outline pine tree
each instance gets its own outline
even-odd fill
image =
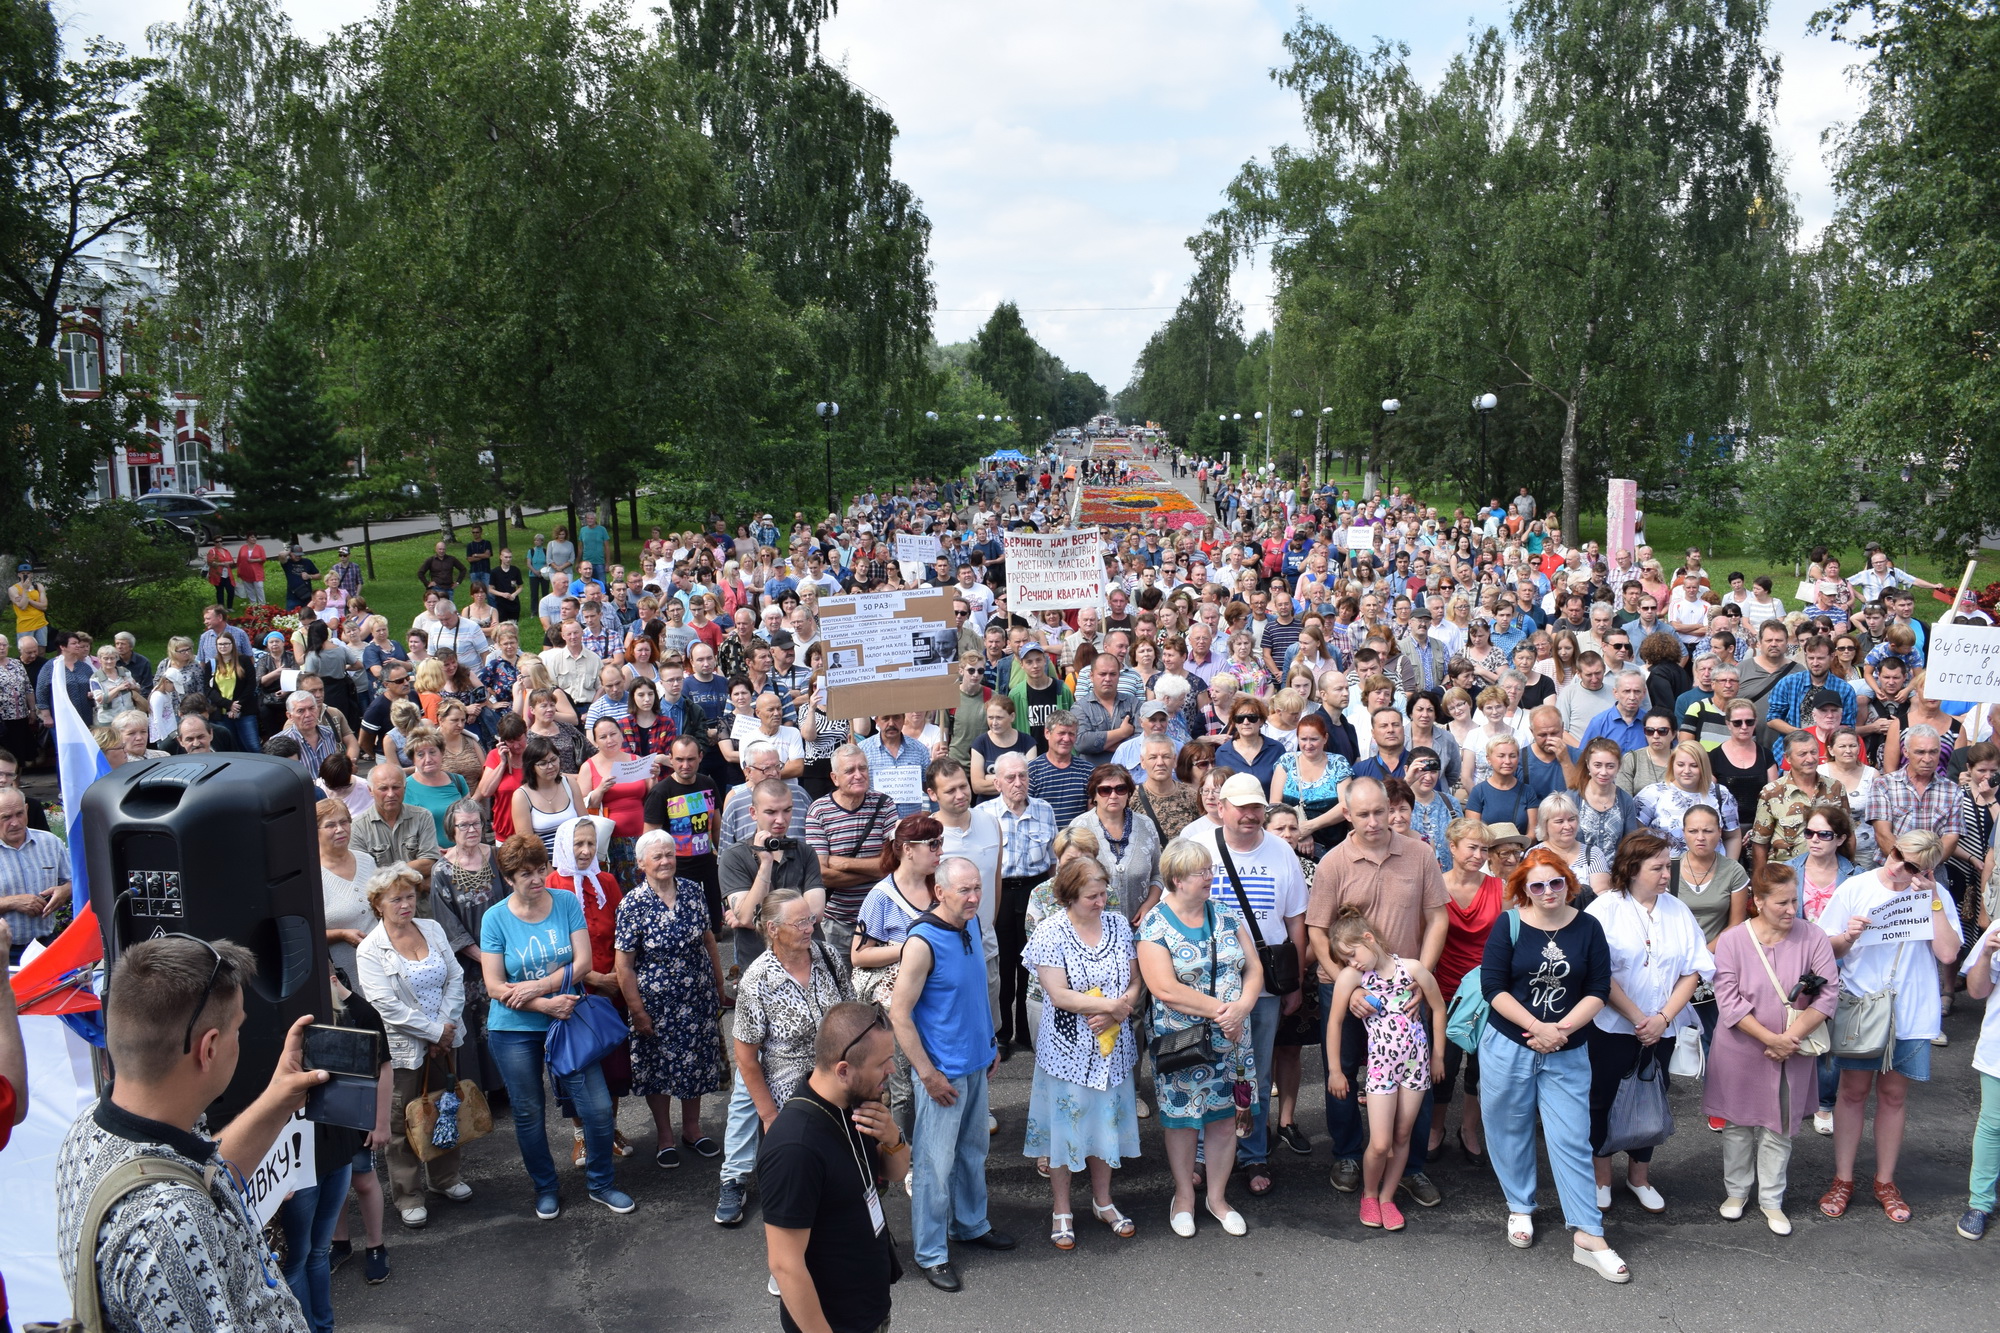
[[[216,458],[216,473],[236,492],[229,506],[236,525],[246,532],[282,536],[293,542],[303,533],[330,535],[339,528],[339,511],[332,494],[347,475],[349,457],[339,439],[335,418],[319,395],[317,369],[311,348],[290,327],[276,322],[266,330],[248,368],[240,400],[231,416],[232,450]]]

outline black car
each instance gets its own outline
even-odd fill
[[[223,536],[225,519],[222,511],[214,502],[201,496],[169,491],[154,491],[134,498],[135,502],[156,516],[183,530],[197,535],[201,540],[212,542]]]

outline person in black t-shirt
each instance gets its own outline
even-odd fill
[[[667,771],[650,790],[644,801],[644,830],[665,829],[675,838],[679,875],[702,884],[712,923],[720,923],[722,916],[717,855],[723,800],[716,785],[700,772],[702,749],[691,736],[678,736],[670,745]]]
[[[499,552],[500,564],[488,574],[488,587],[490,599],[502,620],[519,621],[521,614],[520,594],[523,584],[523,572],[512,564],[512,551],[504,547]]]
[[[883,1183],[908,1171],[908,1147],[882,1099],[893,1061],[894,1039],[878,1008],[848,1001],[828,1008],[817,1035],[814,1071],[785,1104],[764,1137],[757,1162],[765,1225],[768,1267],[781,1292],[781,1326],[788,1333],[873,1333],[887,1325],[891,1310],[891,1286],[901,1274],[880,1199]]]

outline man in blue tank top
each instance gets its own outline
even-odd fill
[[[934,1286],[952,1293],[963,1286],[950,1261],[949,1238],[993,1250],[1013,1250],[1015,1239],[992,1226],[987,1216],[988,1076],[998,1056],[978,911],[982,883],[979,868],[961,857],[943,860],[936,877],[935,906],[912,925],[903,950],[891,1015],[896,1037],[922,1090],[915,1096],[912,1214],[916,1262]]]

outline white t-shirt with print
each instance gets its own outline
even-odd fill
[[[1935,956],[1930,941],[1912,940],[1900,944],[1878,944],[1854,948],[1839,962],[1842,991],[1867,996],[1893,987],[1896,1040],[1929,1040],[1941,1035],[1942,1004]],[[1866,916],[1899,895],[1891,891],[1874,870],[1851,878],[1835,890],[1821,914],[1820,925],[1831,935],[1842,933],[1853,916]],[[1943,906],[1942,913],[1933,913],[1934,922],[1941,915],[1957,942],[1963,940],[1956,901],[1940,883],[1931,889]]]
[[[1257,847],[1246,853],[1230,848],[1230,856],[1255,915],[1259,937],[1265,945],[1281,945],[1288,937],[1286,919],[1304,914],[1309,892],[1297,855],[1285,841],[1266,833]],[[1202,833],[1198,842],[1209,854],[1212,866],[1211,898],[1241,910],[1218,849],[1215,832]]]

